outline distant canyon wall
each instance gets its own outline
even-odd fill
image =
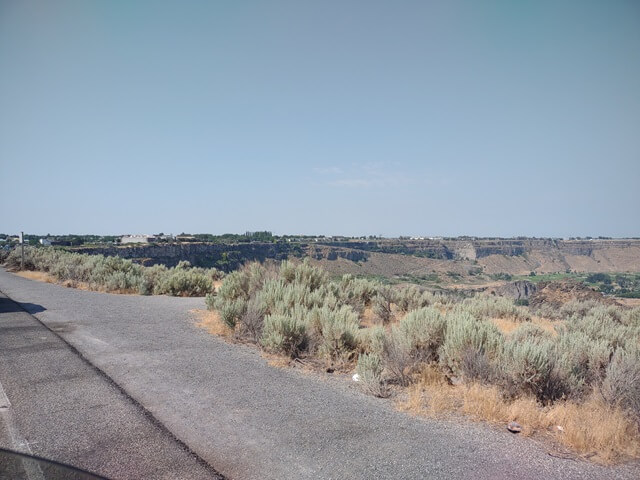
[[[616,239],[570,240],[544,239],[461,239],[405,240],[383,240],[379,241],[328,243],[335,246],[356,248],[360,250],[381,253],[411,255],[435,259],[468,262],[482,267],[485,273],[499,273],[524,274],[534,271],[538,273],[561,272],[569,271],[578,272],[640,272],[640,239]]]
[[[258,261],[262,262],[269,260],[281,261],[292,257],[301,258],[308,256],[319,260],[323,259],[332,260],[342,258],[356,262],[366,260],[370,254],[366,252],[336,247],[310,245],[291,242],[292,243],[250,243],[228,244],[187,243],[171,244],[140,244],[125,246],[97,247],[85,247],[73,248],[74,253],[99,254],[107,256],[117,256],[129,259],[146,266],[157,264],[163,264],[169,266],[175,266],[181,261],[189,261],[193,266],[214,267],[227,271],[235,270],[247,261]]]
[[[228,271],[235,269],[247,261],[283,260],[292,257],[301,258],[307,256],[319,260],[332,260],[345,259],[354,262],[366,262],[372,252],[417,257],[436,260],[441,264],[443,259],[480,267],[486,273],[526,274],[532,271],[540,273],[573,271],[578,272],[640,272],[640,239],[592,240],[514,239],[463,239],[406,240],[385,240],[332,242],[328,241],[304,243],[288,242],[274,243],[207,244],[203,243],[153,244],[105,247],[81,247],[73,250],[82,253],[113,255],[128,258],[145,265],[162,264],[173,266],[183,259],[194,265],[219,268]]]

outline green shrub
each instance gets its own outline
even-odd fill
[[[422,293],[416,286],[412,285],[398,287],[396,290],[395,301],[400,310],[405,313],[428,305],[429,303],[423,298]]]
[[[285,284],[283,280],[279,278],[270,278],[265,280],[261,289],[255,295],[265,306],[267,314],[274,313],[276,305],[284,302],[284,296]]]
[[[446,374],[452,377],[465,377],[462,362],[462,357],[480,357],[486,355],[487,359],[492,360],[500,353],[504,340],[502,335],[491,322],[478,320],[466,312],[454,311],[446,316],[445,340],[439,352],[439,362]]]
[[[234,301],[239,298],[249,299],[249,278],[244,271],[234,271],[227,275],[218,290],[217,295],[221,302]]]
[[[277,314],[265,316],[261,343],[266,349],[275,353],[279,353],[287,355],[293,358],[297,357],[305,348],[308,340],[306,325],[304,321],[294,317]]]
[[[594,308],[600,305],[600,303],[594,300],[588,300],[584,301],[576,300],[571,300],[563,305],[559,310],[558,316],[555,318],[564,319],[577,316],[578,317],[584,317]]]
[[[310,312],[309,325],[312,334],[315,338],[319,354],[332,360],[342,359],[355,351],[357,347],[357,341],[359,325],[357,316],[350,306],[346,305],[337,310],[332,310],[326,307],[320,308],[316,308]]]
[[[573,316],[564,324],[564,330],[570,333],[576,332],[581,333],[593,340],[602,341],[606,341],[611,350],[613,350],[620,346],[624,346],[632,334],[633,329],[613,319],[602,311],[603,310],[590,310],[586,316]]]
[[[25,269],[47,272],[60,281],[84,282],[96,289],[110,291],[131,291],[146,295],[157,294],[203,296],[212,291],[212,280],[220,277],[222,273],[214,269],[192,268],[188,262],[180,262],[178,266],[170,269],[164,266],[156,265],[149,268],[136,264],[130,260],[112,256],[78,254],[54,248],[41,248],[25,247]],[[20,268],[20,256],[12,253],[7,263],[13,268]]]
[[[163,278],[167,273],[167,267],[163,265],[154,265],[149,267],[144,268],[142,272],[142,277],[139,285],[138,294],[147,295],[158,294],[156,292],[157,286],[161,283]]]
[[[168,270],[158,279],[153,293],[175,296],[204,296],[213,291],[213,284],[211,278],[205,272],[194,269],[187,269],[188,267],[175,268]]]
[[[438,310],[431,307],[427,307],[410,312],[382,338],[382,358],[386,367],[390,373],[392,379],[403,385],[407,384],[412,373],[423,363],[432,361],[437,359],[438,352],[444,340],[445,320]]]
[[[564,382],[564,394],[569,397],[580,398],[584,397],[592,390],[593,386],[601,383],[610,360],[613,350],[604,339],[593,339],[581,332],[562,331],[556,339],[555,344],[558,377]]]
[[[295,357],[305,353],[316,355],[332,362],[349,360],[359,352],[358,372],[363,379],[362,387],[377,395],[385,395],[387,386],[382,377],[383,369],[387,381],[407,385],[414,374],[426,363],[435,363],[450,380],[477,381],[499,385],[507,395],[532,394],[545,405],[562,398],[584,399],[595,389],[600,389],[610,402],[632,410],[635,391],[622,382],[624,375],[634,379],[633,361],[628,351],[640,341],[640,309],[626,310],[593,302],[570,302],[551,313],[564,321],[554,334],[531,323],[528,309],[504,298],[479,295],[471,298],[422,292],[416,287],[394,287],[346,275],[336,281],[329,282],[326,273],[308,263],[283,262],[277,269],[252,263],[228,275],[216,295],[209,295],[206,301],[209,308],[218,308],[223,319],[239,336],[257,342],[267,350]],[[368,304],[385,325],[391,323],[396,308],[407,313],[399,322],[388,327],[359,328],[359,316]],[[524,322],[505,338],[489,319],[507,318]],[[115,270],[128,272],[131,277],[115,276],[118,282],[134,281],[137,274],[136,266],[122,264]],[[64,271],[84,271],[71,262]],[[142,279],[154,277],[151,273],[142,273]],[[43,263],[41,258],[33,257],[34,263]]]
[[[358,330],[357,334],[359,347],[363,353],[374,353],[380,356],[383,354],[385,338],[387,334],[383,326],[375,326],[370,328],[365,328]]]
[[[248,276],[248,287],[247,292],[249,296],[254,296],[257,292],[261,290],[265,280],[267,276],[267,271],[265,267],[259,263],[253,262],[243,267],[247,271],[246,275]]]
[[[397,328],[405,337],[412,357],[415,363],[437,360],[438,351],[443,344],[446,325],[445,320],[441,313],[436,309],[432,307],[426,307],[412,311],[403,318],[399,323]]]
[[[497,372],[498,367],[495,360],[486,352],[472,348],[467,348],[462,351],[459,363],[459,367],[462,374],[462,378],[466,381],[472,381],[481,383],[485,383],[495,382],[499,376]]]
[[[364,279],[356,278],[348,274],[342,276],[339,282],[332,283],[333,289],[333,293],[339,298],[341,302],[351,305],[354,309],[359,310],[363,307],[370,304],[373,298],[376,294],[380,284]]]
[[[636,307],[622,312],[620,322],[624,325],[631,327],[640,327],[640,307]],[[640,337],[640,335],[637,336]]]
[[[380,356],[374,353],[366,354],[367,353],[359,355],[356,370],[360,378],[360,381],[363,389],[367,392],[378,397],[385,397],[388,393],[382,377],[383,367]]]
[[[640,346],[637,344],[630,345],[625,349],[621,348],[616,350],[606,371],[606,377],[602,385],[601,392],[606,401],[615,406],[618,405],[626,409],[640,422]]]
[[[392,287],[386,286],[381,286],[378,290],[377,294],[373,299],[372,309],[384,325],[391,321],[393,315],[392,310],[392,305],[395,301],[395,291]]]
[[[514,301],[503,297],[491,296],[481,294],[464,300],[457,308],[461,310],[465,310],[478,318],[488,319],[495,318],[507,318],[519,321],[527,321],[532,319],[527,309],[521,306],[516,306]]]
[[[105,275],[101,281],[100,285],[105,287],[109,291],[131,291],[133,290],[138,291],[140,286],[141,276],[132,272],[120,271],[116,271],[106,275]]]
[[[411,353],[411,346],[409,340],[403,331],[396,326],[392,327],[391,331],[384,336],[382,357],[385,366],[391,375],[391,379],[398,382],[402,385],[407,385],[411,371],[411,367],[415,365]]]
[[[535,343],[539,343],[553,340],[553,334],[537,325],[527,322],[522,324],[509,335],[509,341],[516,343],[520,342],[529,341]]]
[[[310,290],[314,290],[327,283],[327,275],[325,271],[317,267],[312,266],[306,259],[303,263],[296,265],[289,261],[283,261],[280,268],[280,278],[283,279],[285,283],[296,283],[305,286]]]
[[[539,400],[545,402],[549,400],[549,392],[554,389],[552,377],[555,365],[555,349],[552,341],[534,342],[526,340],[518,343],[511,341],[505,342],[501,358],[501,363],[508,389],[513,394],[524,392],[532,394]]]
[[[219,309],[220,311],[220,315],[223,321],[229,328],[234,329],[237,323],[241,317],[245,314],[247,307],[247,302],[244,298],[240,297],[231,302],[224,302]]]
[[[590,283],[597,283],[601,282],[606,283],[611,283],[611,277],[608,275],[604,273],[593,273],[595,274],[591,274],[586,277],[585,282]]]
[[[256,298],[251,298],[248,303],[244,312],[240,318],[239,329],[236,329],[240,336],[248,338],[254,342],[258,342],[262,334],[265,314],[267,309],[263,302]]]
[[[214,310],[216,307],[216,302],[217,298],[214,292],[210,294],[207,294],[205,298],[205,303],[208,310]]]

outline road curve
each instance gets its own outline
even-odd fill
[[[24,279],[0,269],[0,291],[23,305],[144,407],[176,437],[219,472],[232,479],[367,479],[378,478],[420,479],[424,478],[525,479],[551,478],[568,479],[640,479],[640,463],[611,467],[604,467],[581,461],[553,457],[536,441],[478,424],[417,419],[395,411],[386,402],[361,394],[352,386],[293,371],[273,368],[252,348],[228,344],[196,327],[188,310],[205,307],[203,299],[117,295],[83,291]]]

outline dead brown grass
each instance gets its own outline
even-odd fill
[[[366,307],[363,312],[360,318],[360,323],[361,327],[367,328],[372,327],[380,323],[376,316],[371,307]]]
[[[49,283],[58,283],[56,278],[49,274],[44,272],[36,271],[17,271],[13,273],[19,276],[25,278],[36,281],[44,282]]]
[[[261,351],[261,355],[267,362],[271,366],[277,368],[286,368],[290,366],[292,361],[291,358],[285,356],[269,353],[270,352]]]
[[[429,366],[427,366],[422,369],[416,382],[409,386],[406,399],[398,403],[399,409],[416,415],[425,414],[434,417],[439,417],[446,413],[453,412],[457,410],[459,402],[455,388],[448,383],[438,370]]]
[[[577,453],[600,463],[609,463],[640,457],[640,431],[637,424],[622,410],[605,404],[599,395],[594,394],[583,403],[561,402],[549,407],[542,407],[532,397],[524,397],[506,401],[497,387],[477,384],[455,386],[448,384],[437,370],[427,366],[415,383],[409,387],[406,398],[397,404],[399,409],[413,414],[437,417],[452,413],[463,414],[473,419],[503,425],[513,420],[523,426],[522,435],[544,434],[551,436],[554,440]]]
[[[207,310],[193,309],[188,311],[195,316],[197,320],[196,326],[205,329],[211,334],[224,337],[230,337],[233,335],[233,331],[223,322],[218,312]]]
[[[85,282],[81,282],[73,280],[59,280],[54,276],[46,272],[36,271],[30,271],[24,270],[22,271],[13,271],[14,274],[31,280],[60,285],[65,287],[78,289],[86,291],[93,291],[107,293],[127,295],[136,295],[139,293],[135,290],[126,290],[122,289],[114,290],[109,290],[95,286]]]
[[[624,298],[616,297],[615,299],[617,303],[618,303],[624,306],[632,308],[636,307],[640,307],[640,298]]]
[[[608,406],[596,395],[595,395],[583,404],[578,404],[567,402],[555,405],[549,410],[548,415],[557,425],[563,426],[563,431],[559,433],[560,441],[581,453],[594,454],[597,460],[605,462],[612,462],[620,458],[628,457],[635,458],[640,457],[640,433],[637,425],[621,409]]]
[[[502,333],[506,335],[511,333],[524,323],[513,319],[505,318],[492,318],[491,320]],[[549,332],[553,335],[557,335],[556,327],[564,323],[560,321],[551,321],[541,317],[533,316],[531,322],[532,324],[536,325]]]
[[[503,334],[507,335],[511,333],[519,327],[521,323],[510,319],[502,318],[492,318],[491,321]]]

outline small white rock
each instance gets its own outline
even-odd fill
[[[360,381],[360,375],[356,373],[352,377],[353,381],[358,382]]]
[[[558,425],[557,426],[557,430],[561,431],[562,433],[564,430],[564,428],[562,426]]]

